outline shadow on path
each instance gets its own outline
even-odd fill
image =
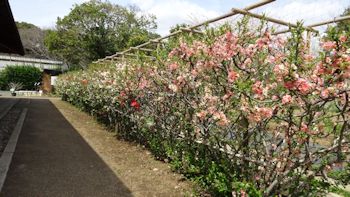
[[[27,107],[28,111],[12,162],[2,191],[0,196],[114,196],[127,197],[132,196],[129,190],[118,178],[113,172],[61,114],[49,100],[43,99],[31,99],[30,103],[26,103],[23,107]]]

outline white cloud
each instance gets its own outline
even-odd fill
[[[145,12],[154,14],[157,18],[158,26],[157,32],[163,35],[167,34],[172,26],[181,23],[193,24],[195,22],[199,22],[224,14],[221,10],[225,10],[226,6],[228,12],[231,7],[236,7],[235,4],[242,4],[242,0],[236,0],[236,3],[224,1],[216,1],[215,5],[219,5],[220,9],[212,7],[214,1],[210,0],[204,0],[200,5],[198,1],[188,0],[131,0],[131,2],[139,6]],[[311,24],[313,23],[331,19],[340,15],[348,5],[350,6],[349,0],[285,0],[281,1],[276,1],[262,7],[251,11],[257,13],[264,13],[268,16],[281,19],[290,22],[294,23],[301,20],[305,22],[305,24]],[[245,1],[245,4],[251,4],[255,1]],[[318,30],[324,30],[326,27],[322,27]]]
[[[332,19],[342,14],[346,7],[350,5],[349,0],[319,0],[315,1],[307,0],[286,0],[272,3],[264,7],[257,9],[261,12],[265,12],[267,16],[278,18],[290,22],[294,23],[303,20],[305,25],[310,24]],[[321,27],[320,30],[325,29]]]
[[[154,14],[157,18],[158,28],[157,32],[163,35],[167,34],[172,26],[174,26],[179,23],[185,23],[189,24],[202,21],[220,15],[220,13],[198,5],[187,0],[174,0],[170,1],[152,0],[133,0],[132,2],[140,7],[144,11],[148,13]]]
[[[125,5],[132,4],[136,4],[145,12],[154,14],[157,18],[158,28],[157,32],[165,36],[169,31],[170,27],[174,26],[179,23],[187,23],[192,24],[195,22],[200,22],[223,14],[229,11],[233,7],[241,8],[254,3],[258,0],[108,0],[114,3]],[[350,6],[350,0],[278,0],[259,8],[251,11],[259,13],[265,12],[269,16],[293,22],[304,19],[306,24],[327,20],[340,15],[347,6]],[[50,27],[54,26],[57,16],[62,17],[67,14],[75,3],[81,3],[89,0],[62,0],[58,1],[42,0],[35,0],[31,1],[21,0],[10,0],[10,2],[15,19],[21,21],[27,21],[42,27]],[[231,17],[233,19],[238,17]]]

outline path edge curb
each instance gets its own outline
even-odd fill
[[[2,154],[0,158],[0,191],[1,191],[5,182],[7,175],[7,173],[9,169],[16,147],[19,137],[21,131],[27,114],[28,109],[24,108],[21,113],[19,118],[14,129],[8,142],[3,153]]]

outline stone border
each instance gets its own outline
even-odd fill
[[[9,169],[12,159],[14,153],[21,130],[28,110],[27,108],[24,108],[22,111],[20,116],[17,122],[13,132],[7,144],[5,149],[0,158],[0,191],[1,191],[6,179],[7,173]]]

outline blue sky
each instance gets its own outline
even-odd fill
[[[157,32],[163,35],[167,33],[170,27],[178,23],[187,23],[191,24],[229,12],[231,7],[242,8],[258,1],[259,0],[110,0],[111,2],[123,5],[136,4],[146,13],[154,14],[157,18],[158,26]],[[305,24],[309,24],[333,18],[340,15],[346,7],[350,7],[350,0],[279,0],[252,11],[258,13],[265,13],[269,16],[293,22],[304,19]],[[15,20],[29,22],[34,24],[43,28],[54,28],[56,20],[58,16],[62,17],[68,14],[73,5],[88,1],[86,0],[9,0]]]

